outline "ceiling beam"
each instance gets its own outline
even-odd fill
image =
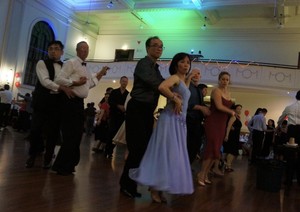
[[[193,3],[196,8],[200,10],[202,7],[202,0],[192,0]]]
[[[135,2],[132,0],[124,0],[122,1],[123,5],[126,5],[124,6],[131,10],[134,10],[135,6]]]

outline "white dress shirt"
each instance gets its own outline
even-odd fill
[[[36,66],[36,70],[37,76],[39,80],[43,87],[44,87],[51,90],[53,93],[57,93],[58,91],[59,86],[58,84],[54,82],[61,70],[61,66],[59,64],[55,63],[54,64],[53,63],[55,72],[54,81],[53,81],[50,79],[48,70],[43,60],[39,60]]]
[[[56,82],[60,85],[71,87],[73,83],[73,81],[77,81],[82,77],[86,77],[88,81],[84,84],[80,86],[73,86],[72,88],[76,96],[82,98],[86,98],[88,95],[89,89],[97,85],[99,81],[96,77],[96,73],[92,75],[88,70],[87,72],[86,66],[83,66],[82,63],[83,61],[78,57],[76,57],[69,60],[64,64],[62,69],[55,81]]]
[[[249,121],[248,126],[249,131],[256,130],[261,131],[265,131],[267,130],[266,119],[264,115],[262,114],[264,113],[261,113],[256,115]]]
[[[4,104],[11,104],[13,98],[12,96],[12,92],[9,90],[3,90],[5,91],[0,91],[0,102]]]
[[[300,125],[300,102],[299,100],[294,103],[286,107],[282,113],[278,120],[278,125],[280,125],[287,116],[288,118],[288,125]]]

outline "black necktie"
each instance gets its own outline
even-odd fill
[[[80,63],[83,65],[81,66],[86,66],[86,63],[84,62]]]

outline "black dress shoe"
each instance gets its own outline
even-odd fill
[[[142,197],[142,194],[138,192],[134,192],[135,197],[140,198]]]
[[[110,154],[107,154],[106,157],[108,159],[112,159],[114,157]]]
[[[49,164],[44,164],[42,168],[45,169],[50,169],[51,167],[51,163],[47,163]]]
[[[135,197],[134,193],[127,190],[123,188],[122,189],[121,187],[120,192],[126,196],[131,198],[135,198]]]
[[[59,170],[57,172],[58,175],[65,176],[74,175],[72,174],[74,173],[65,171]]]
[[[135,191],[130,191],[126,189],[122,188],[120,190],[121,194],[122,193],[126,196],[132,198],[136,198],[134,197],[141,198],[142,197],[141,193],[139,193]]]
[[[34,166],[35,158],[33,157],[29,157],[26,162],[25,167],[28,168],[32,168]]]
[[[57,172],[58,170],[58,168],[54,166],[52,166],[51,169],[53,172]]]

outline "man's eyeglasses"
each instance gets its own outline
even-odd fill
[[[150,47],[159,48],[163,50],[166,48],[162,45],[159,45],[155,44],[153,45],[148,46]]]
[[[51,48],[53,47],[49,47],[48,50],[49,51],[60,51],[62,49],[58,47]]]

